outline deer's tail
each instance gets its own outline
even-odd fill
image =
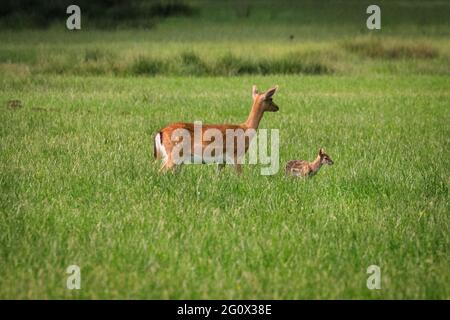
[[[162,138],[162,134],[163,133],[159,132],[155,135],[154,142],[153,153],[156,160],[157,158],[157,160],[161,159],[161,154]]]

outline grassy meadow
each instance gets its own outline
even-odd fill
[[[0,37],[0,298],[7,299],[432,299],[450,299],[450,195],[450,89],[450,27],[446,17],[450,4],[439,1],[382,1],[382,30],[370,31],[365,26],[367,3],[358,1],[308,2],[235,1],[213,2],[192,1],[195,15],[163,18],[147,29],[119,25],[114,29],[90,28],[88,18],[80,31],[66,31],[64,22],[45,28],[1,28]],[[280,89],[274,98],[281,111],[265,115],[259,128],[280,129],[280,172],[273,176],[260,176],[261,165],[246,165],[240,177],[229,167],[219,173],[214,166],[185,166],[175,174],[161,175],[153,158],[153,135],[169,122],[201,120],[205,123],[239,123],[245,120],[251,108],[251,86],[255,83],[262,91],[277,83]],[[323,169],[312,179],[284,178],[283,167],[289,159],[313,159],[322,146],[336,163]],[[66,267],[77,264],[81,269],[81,290],[66,289]],[[377,264],[381,269],[381,290],[369,290],[366,285],[368,266]]]

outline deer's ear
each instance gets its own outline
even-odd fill
[[[321,155],[325,154],[324,153],[324,152],[323,148],[320,148],[319,153]]]
[[[254,100],[258,94],[258,91],[256,85],[253,85],[252,88],[252,96]]]
[[[272,98],[272,97],[276,92],[278,90],[278,86],[277,85],[267,91],[264,95],[265,100],[266,99],[268,99]]]

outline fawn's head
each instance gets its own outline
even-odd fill
[[[256,87],[256,85],[253,85],[252,91],[252,95],[254,104],[256,103],[263,111],[264,113],[265,111],[272,112],[276,112],[280,109],[279,108],[273,101],[273,96],[276,92],[279,86],[275,86],[272,88],[263,93],[258,93],[258,91]]]
[[[328,154],[326,154],[322,148],[319,151],[320,163],[323,164],[333,165],[334,162],[333,161]]]

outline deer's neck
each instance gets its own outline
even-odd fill
[[[312,173],[316,173],[321,167],[322,165],[320,156],[316,156],[318,157],[313,161],[310,164],[310,166]]]
[[[248,128],[257,129],[261,120],[263,116],[263,112],[258,103],[256,102],[255,102],[252,107],[251,111],[248,117],[248,118],[244,124],[244,126]]]

